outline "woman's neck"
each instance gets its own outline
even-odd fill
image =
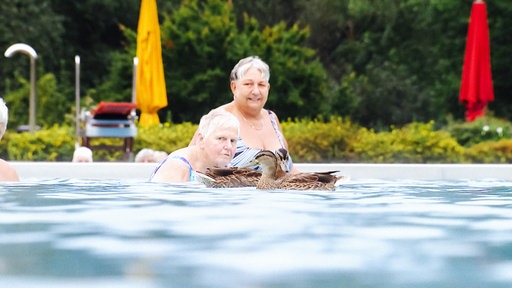
[[[264,126],[263,120],[260,113],[259,113],[256,115],[247,114],[243,111],[241,110],[239,110],[240,114],[242,117],[243,121],[253,129],[258,130],[262,130]]]
[[[241,114],[244,117],[250,120],[260,120],[261,118],[261,109],[257,109],[249,108],[241,109],[239,108],[238,110]]]
[[[243,105],[238,103],[235,100],[230,103],[230,106],[232,107],[228,107],[228,111],[233,113],[235,114],[239,114],[239,116],[242,116],[249,120],[258,120],[261,118],[261,114],[262,108],[258,107],[252,107],[247,105]]]

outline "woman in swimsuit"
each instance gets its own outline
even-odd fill
[[[250,56],[239,61],[232,70],[230,77],[230,87],[233,94],[233,101],[217,108],[221,110],[227,111],[234,115],[240,122],[240,137],[237,142],[236,152],[230,166],[241,166],[252,160],[257,153],[263,149],[276,151],[280,148],[288,149],[288,145],[283,135],[282,130],[278,117],[274,112],[263,108],[268,98],[270,86],[269,82],[270,76],[270,70],[268,65],[257,56]],[[290,156],[287,165],[289,172],[294,173],[300,172],[294,166]],[[197,139],[195,135],[190,144],[193,145]]]
[[[150,177],[150,181],[155,182],[175,183],[180,182],[195,181],[194,170],[204,173],[208,167],[228,167],[234,155],[236,148],[236,143],[239,136],[240,126],[239,122],[232,114],[222,110],[217,109],[202,117],[199,126],[197,134],[197,140],[195,144],[172,152],[168,157],[161,162]]]

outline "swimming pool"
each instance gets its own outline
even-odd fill
[[[505,180],[414,180],[356,179],[338,187],[336,191],[258,191],[253,188],[214,189],[193,185],[164,185],[131,179],[102,181],[58,178],[0,185],[0,287],[323,287],[512,287],[512,182]]]

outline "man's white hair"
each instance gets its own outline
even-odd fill
[[[238,119],[231,113],[224,110],[220,108],[217,108],[212,110],[207,114],[201,117],[199,125],[198,130],[205,138],[210,134],[219,128],[232,128],[232,127],[237,129],[238,136],[240,132],[240,125]]]
[[[72,162],[93,162],[93,154],[91,149],[87,147],[83,146],[79,146],[81,147],[76,148],[74,152]]]
[[[2,138],[4,134],[7,127],[8,119],[8,109],[5,103],[1,97],[0,100],[0,139]]]

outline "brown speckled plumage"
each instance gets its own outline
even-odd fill
[[[279,166],[278,160],[276,156],[272,151],[264,150],[257,154],[254,160],[254,164],[262,165],[262,175],[256,187],[259,189],[276,189],[299,190],[334,190],[336,182],[345,177],[334,175],[337,171],[316,172],[308,173],[288,174],[283,177],[278,177],[276,173]]]
[[[256,187],[261,177],[262,172],[251,168],[237,167],[231,167],[229,168],[207,168],[205,173],[196,172],[196,179],[208,187],[217,188],[244,187]],[[284,149],[279,149],[276,154],[278,163],[285,163],[288,157],[288,152]],[[286,173],[280,164],[276,171],[278,178],[284,177]]]

